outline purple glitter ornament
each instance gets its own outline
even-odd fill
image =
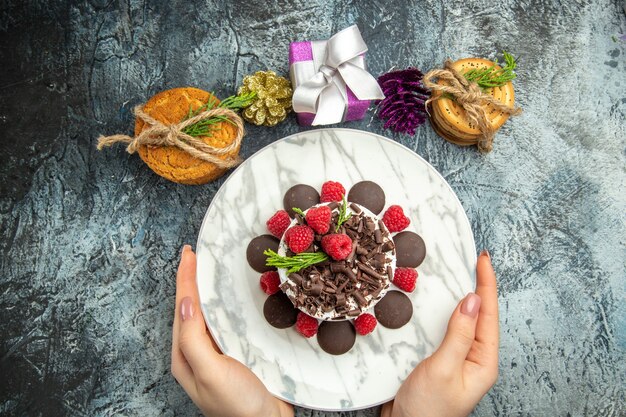
[[[422,80],[423,74],[416,68],[406,68],[408,69],[389,72],[378,77],[378,82],[386,97],[386,98],[378,102],[378,108],[377,113],[379,118],[385,120],[384,129],[391,129],[396,132],[414,135],[417,127],[425,122],[427,118],[427,114],[425,104],[430,95],[429,91],[422,86]]]

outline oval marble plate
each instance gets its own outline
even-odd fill
[[[460,299],[474,288],[476,255],[472,232],[463,208],[451,188],[434,168],[408,148],[376,134],[351,129],[321,129],[303,132],[280,140],[258,151],[233,172],[215,196],[205,216],[197,242],[198,268],[197,282],[204,316],[211,333],[223,352],[248,366],[275,396],[300,406],[324,410],[350,410],[370,407],[392,399],[402,382],[415,366],[437,348],[443,338],[449,317]],[[266,296],[259,288],[259,275],[247,263],[245,254],[248,243],[255,236],[266,233],[265,222],[275,211],[282,208],[283,195],[293,184],[306,183],[319,190],[325,180],[339,181],[349,190],[350,186],[364,179],[375,181],[384,188],[387,199],[386,206],[399,203],[411,219],[410,229],[423,236],[427,249],[426,259],[419,269],[417,289],[409,295],[415,308],[411,321],[401,329],[391,330],[379,325],[369,336],[358,336],[354,347],[345,355],[333,356],[320,350],[315,337],[306,340],[292,328],[281,330],[272,327],[265,321],[262,310]]]

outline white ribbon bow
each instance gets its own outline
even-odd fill
[[[365,70],[363,55],[368,49],[357,26],[353,25],[339,32],[326,41],[317,41],[311,42],[313,50],[314,62],[316,73],[295,89],[292,100],[294,111],[298,113],[312,113],[316,115],[312,125],[320,125],[338,123],[343,121],[348,101],[347,86],[359,100],[377,100],[385,98],[375,78]],[[296,62],[293,69],[302,76],[309,71],[296,68],[301,62]],[[323,61],[315,58],[323,54]],[[324,52],[320,53],[323,48]]]

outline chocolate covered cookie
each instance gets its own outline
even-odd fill
[[[375,214],[379,214],[383,209],[385,205],[385,194],[382,188],[377,184],[371,181],[362,181],[355,184],[350,190],[347,197],[348,201],[359,204],[367,208]]]
[[[327,353],[335,355],[340,355],[350,350],[354,344],[356,339],[356,331],[353,325],[350,321],[341,321],[335,322],[329,321],[325,321],[320,324],[317,336],[317,340],[321,348]]]
[[[408,231],[404,231],[392,237],[396,247],[396,254],[397,258],[396,265],[398,267],[404,267],[417,268],[423,261],[426,254],[426,248],[423,239],[415,233]]]
[[[268,249],[275,251],[277,251],[279,244],[279,240],[273,236],[267,234],[265,235],[258,236],[251,240],[247,248],[246,253],[247,260],[250,266],[256,271],[262,273],[267,271],[276,270],[276,267],[266,266],[266,256],[263,252]]]
[[[291,209],[295,207],[304,211],[312,206],[320,203],[320,195],[313,187],[303,184],[299,184],[290,188],[284,195],[283,202],[284,209],[287,211],[291,218],[295,218],[295,212]]]
[[[283,292],[278,292],[268,297],[264,303],[263,312],[266,319],[271,326],[281,329],[291,327],[296,323],[298,310],[293,307],[293,305],[287,296]]]
[[[399,291],[389,291],[386,295],[374,308],[376,317],[380,324],[387,328],[394,329],[400,328],[407,323],[411,318],[413,313],[413,309],[411,301],[406,294]]]

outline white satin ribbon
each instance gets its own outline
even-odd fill
[[[347,89],[348,86],[359,100],[379,100],[385,97],[375,78],[365,70],[365,63],[362,55],[368,50],[357,26],[353,25],[339,32],[326,41],[312,41],[313,61],[303,61],[294,63],[290,70],[294,80],[307,80],[296,87],[292,100],[294,111],[298,113],[312,113],[316,115],[312,125],[320,125],[338,123],[342,121],[348,104]]]

